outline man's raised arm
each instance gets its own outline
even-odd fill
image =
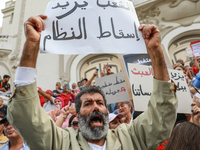
[[[36,67],[36,63],[39,49],[40,39],[42,30],[46,29],[45,28],[45,24],[43,19],[45,19],[48,17],[44,15],[40,15],[36,17],[32,17],[27,20],[24,24],[25,30],[26,41],[24,45],[23,51],[19,66],[22,67],[29,67],[34,68]]]
[[[144,38],[147,50],[151,59],[153,69],[154,73],[154,78],[158,80],[165,81],[169,81],[170,78],[169,77],[167,67],[165,62],[163,53],[161,47],[160,35],[160,31],[158,29],[155,25],[141,25],[138,29],[142,31],[143,38]]]
[[[7,116],[9,121],[12,125],[20,134],[30,149],[47,150],[62,149],[62,146],[69,150],[70,142],[69,137],[69,133],[56,126],[53,120],[51,119],[40,105],[40,103],[35,80],[36,70],[35,68],[39,49],[40,38],[41,36],[41,31],[45,29],[45,24],[43,20],[48,17],[44,15],[39,15],[41,16],[33,17],[29,18],[25,23],[25,30],[26,40],[24,46],[23,51],[18,70],[17,70],[15,82],[16,88],[15,92],[10,100],[8,104],[8,109]]]
[[[160,38],[160,33],[156,26],[152,25],[142,25],[138,28],[141,30],[146,44],[147,50],[151,59],[152,64],[154,73],[153,86],[153,91],[151,97],[149,101],[147,110],[134,120],[133,120],[132,124],[127,125],[132,138],[133,143],[137,142],[135,149],[138,149],[138,146],[143,149],[157,149],[160,143],[169,138],[171,132],[175,122],[177,105],[177,100],[174,88],[175,84],[167,82],[170,80],[161,47]]]

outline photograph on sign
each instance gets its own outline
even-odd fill
[[[152,92],[153,90],[153,71],[151,66],[149,66],[133,64],[128,63],[128,67],[130,76],[130,79],[132,94],[134,101],[134,106],[136,111],[145,111],[147,108],[148,103]],[[168,69],[168,70],[170,77],[174,82],[177,86],[177,90],[176,92],[178,99],[178,107],[177,112],[180,113],[186,113],[191,114],[191,108],[192,98],[191,98],[189,89],[187,85],[183,71]]]
[[[151,62],[150,56],[147,54],[125,54],[127,55],[123,55],[123,58],[126,69],[128,76],[129,76],[128,68],[127,64],[130,63],[145,65],[150,66],[152,65]]]
[[[118,73],[106,76],[100,78],[96,78],[95,81],[96,86],[99,86],[103,91],[105,95],[107,102],[107,104],[115,103],[123,101],[129,101],[129,97],[125,82],[122,72]]]
[[[48,4],[45,13],[48,17],[45,21],[46,27],[41,36],[40,47],[40,52],[45,53],[68,54],[108,53],[147,53],[145,44],[141,31],[138,31],[139,23],[133,3],[127,0],[112,0],[108,1],[98,0],[90,0],[78,1],[72,0],[68,1],[58,0],[51,0]],[[134,48],[136,44],[138,48]]]

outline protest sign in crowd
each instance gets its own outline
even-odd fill
[[[194,42],[193,48],[195,52],[190,66],[185,66],[183,60],[179,59],[176,65],[171,70],[166,63],[166,58],[163,53],[160,38],[160,33],[158,29],[155,25],[139,25],[137,18],[131,23],[130,19],[125,23],[130,23],[134,29],[133,33],[124,33],[129,30],[119,31],[117,36],[114,27],[113,18],[117,19],[118,13],[125,10],[125,16],[136,15],[132,4],[124,0],[125,1],[103,3],[98,0],[95,4],[94,1],[87,0],[80,4],[76,1],[70,11],[66,12],[61,15],[56,9],[65,8],[71,5],[67,2],[62,4],[57,1],[52,1],[47,8],[47,14],[29,18],[25,23],[25,32],[26,40],[14,83],[15,87],[7,107],[3,103],[3,99],[0,98],[0,150],[17,149],[30,150],[110,150],[112,149],[121,150],[200,150],[200,57],[197,50],[199,45]],[[105,64],[106,74],[97,69],[93,74],[91,78],[82,80],[77,83],[73,83],[68,90],[67,84],[61,85],[60,82],[55,83],[55,89],[44,90],[37,86],[36,77],[36,65],[39,48],[43,51],[55,53],[75,54],[89,53],[94,48],[100,46],[94,53],[103,53],[115,43],[118,43],[115,47],[121,48],[125,45],[126,52],[131,52],[138,55],[125,55],[123,65],[127,68],[122,72],[114,74],[109,64]],[[92,28],[93,33],[88,31],[87,20],[94,9],[100,14],[101,11],[112,12],[114,8],[120,10],[111,20],[111,28],[105,25],[102,18],[107,19],[112,16],[101,15],[97,21],[100,28],[100,35],[91,43],[92,35],[98,33],[95,28]],[[79,37],[74,29],[70,31],[72,35],[68,38],[67,29],[61,33],[58,23],[62,26],[62,19],[69,19],[77,21],[78,14],[74,15],[76,19],[72,19],[75,11],[81,9],[86,12],[81,14],[79,21]],[[5,75],[0,83],[0,90],[3,95],[11,94],[9,82],[10,75]],[[131,51],[132,46],[131,39],[134,40],[135,47],[140,47],[135,51]],[[114,46],[108,53],[121,53],[114,51]],[[141,48],[144,48],[140,55],[138,49]],[[101,77],[97,78],[98,71],[100,71]],[[52,51],[55,47],[60,47],[53,52]],[[123,74],[127,74],[128,78],[124,78]],[[103,23],[107,29],[102,29]],[[67,50],[61,47],[69,46]],[[96,85],[91,85],[94,79]],[[80,39],[80,46],[79,43],[76,39]],[[107,38],[106,42],[101,40]],[[119,43],[117,39],[122,39]],[[95,14],[93,18],[99,15]],[[84,49],[80,52],[81,47]],[[111,39],[111,43],[107,42]],[[147,50],[148,54],[144,54]],[[123,18],[123,15],[118,17]],[[53,14],[51,17],[47,16]],[[127,84],[131,85],[129,88]],[[131,98],[129,91],[131,91]]]

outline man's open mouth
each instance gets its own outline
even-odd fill
[[[90,123],[91,127],[102,127],[103,125],[103,121],[101,116],[97,115],[96,115],[90,119]]]

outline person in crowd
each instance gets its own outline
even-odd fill
[[[171,136],[168,141],[166,145],[165,150],[199,150],[200,148],[200,127],[190,122],[185,122],[176,126],[172,132]]]
[[[8,75],[4,75],[3,78],[4,79],[0,81],[0,95],[10,95],[11,94],[10,85],[8,82],[9,82],[10,76]]]
[[[178,59],[177,62],[178,63],[180,63],[183,67],[184,65],[184,61],[182,59]]]
[[[77,86],[76,83],[73,83],[72,86],[72,90],[76,89]]]
[[[3,105],[3,98],[0,97],[0,110],[3,110],[6,114],[7,112],[7,106],[5,105]]]
[[[92,84],[92,82],[97,75],[98,73],[99,72],[95,71],[92,76],[84,85],[84,87],[85,87]]]
[[[68,104],[70,101],[71,103],[75,101],[75,96],[71,90],[67,90],[66,85],[65,83],[63,86],[63,91],[60,95],[61,99],[62,97],[64,101],[64,106]]]
[[[42,89],[38,89],[38,93],[42,96],[44,97],[45,103],[43,105],[44,110],[47,112],[55,109],[54,103],[54,99],[55,99],[53,96],[53,92],[50,90],[46,90],[45,93]]]
[[[69,124],[68,127],[73,127],[75,129],[73,130],[79,129],[78,120],[76,116],[77,115],[72,115],[69,120]]]
[[[190,73],[192,76],[192,77],[196,77],[195,73],[193,72],[193,68],[188,66],[188,69]]]
[[[79,81],[77,84],[79,89],[80,86],[82,86],[82,82]]]
[[[121,114],[116,115],[112,113],[110,113],[109,116],[109,129],[115,129],[116,128],[122,123],[121,120],[123,117],[123,115]]]
[[[40,100],[40,104],[42,108],[45,102],[46,104],[45,97],[44,96],[39,93],[42,93],[38,91],[42,91],[42,88],[41,87],[37,87],[38,95]]]
[[[68,105],[67,105],[61,109],[60,114],[56,119],[57,119],[55,123],[56,123],[57,126],[62,128],[63,129],[67,128],[68,126],[70,117],[75,114],[75,104],[72,104],[69,102]],[[71,104],[71,106],[69,105]]]
[[[8,138],[3,134],[4,127],[4,124],[0,124],[0,147],[8,142]],[[0,113],[0,123],[1,121],[4,117],[5,116],[4,113]],[[2,114],[3,114],[3,115],[2,116]]]
[[[19,134],[7,120],[7,115],[0,121],[0,125],[2,125],[3,123],[4,128],[4,132],[9,141],[2,146],[1,145],[0,150],[30,150],[26,143],[23,140]],[[27,134],[28,136],[28,131]]]
[[[81,86],[78,88],[81,90],[85,87],[88,81],[87,77],[86,79],[85,77],[81,82]]]
[[[183,71],[183,72],[185,76],[186,81],[189,87],[191,84],[191,83],[194,79],[194,78],[188,69],[187,71],[186,68],[180,64],[177,64],[173,66],[173,69],[176,70]]]
[[[56,97],[54,101],[55,110],[52,110],[46,113],[54,120],[52,121],[56,122],[57,118],[61,113],[61,109],[65,106],[64,103],[64,102],[63,98],[59,97]]]
[[[193,54],[193,59],[194,61],[189,65],[192,67],[193,71],[195,74],[195,75],[199,72],[200,68],[200,56],[195,57]]]
[[[53,119],[53,120],[56,124],[57,126],[63,128],[61,129],[66,129],[64,128],[68,127],[69,118],[73,115],[75,114],[75,106],[74,102],[72,105],[71,102],[67,103],[69,104],[65,106],[64,104],[64,100],[60,97],[58,97],[54,99],[55,110],[52,110],[46,113]],[[69,105],[71,104],[71,106]]]
[[[31,149],[54,150],[61,150],[70,149],[74,150],[81,149],[96,149],[96,147],[106,150],[113,149],[127,149],[131,150],[138,149],[156,149],[161,142],[169,138],[171,132],[176,118],[177,102],[177,97],[175,93],[175,87],[174,83],[171,83],[161,47],[160,40],[160,33],[157,27],[153,25],[141,25],[139,28],[143,36],[151,60],[154,73],[154,80],[153,78],[154,87],[147,110],[130,124],[122,124],[112,131],[109,128],[109,119],[106,107],[106,102],[105,95],[99,87],[93,86],[87,86],[76,96],[75,103],[76,113],[79,123],[79,130],[75,130],[72,128],[68,128],[64,130],[56,126],[52,119],[49,118],[39,105],[38,97],[36,95],[36,82],[30,82],[19,85],[24,79],[20,79],[20,75],[15,81],[16,90],[15,94],[9,102],[8,107],[8,119],[17,130],[19,131],[23,138]],[[41,31],[45,29],[44,19],[48,18],[44,14],[36,17],[30,17],[25,24],[25,30],[26,40],[21,58],[17,74],[23,73],[23,69],[30,69],[35,70],[39,48]],[[28,76],[34,78],[36,70],[34,73],[29,72]],[[19,92],[23,89],[27,93],[23,95]]]
[[[126,124],[127,122],[127,124],[132,122],[133,121],[132,110],[132,106],[130,102],[131,101],[123,101],[125,102],[121,102],[117,103],[117,107],[120,114],[121,113],[124,117],[124,119],[123,119]]]
[[[74,92],[75,98],[79,92],[80,94],[80,89],[75,89]]]
[[[62,83],[58,82],[56,84],[56,88],[57,89],[53,90],[53,97],[59,97],[60,95],[60,94],[65,90],[61,89],[61,84]]]
[[[82,85],[85,85],[87,83],[88,79],[86,78],[85,77],[82,81]]]
[[[196,75],[198,72],[197,68],[196,68],[194,60],[193,59],[190,63],[190,68],[191,66],[193,73],[194,71],[194,75]]]

